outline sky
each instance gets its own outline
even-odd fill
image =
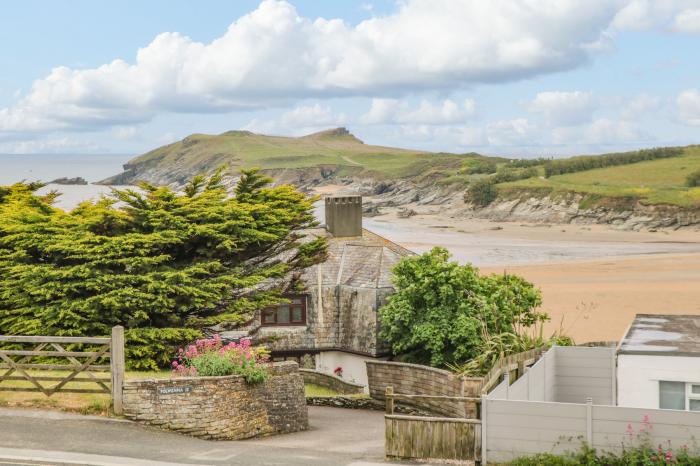
[[[437,151],[470,152],[527,157],[554,157],[700,142],[700,0],[402,0],[333,1],[165,0],[102,2],[91,0],[26,0],[3,3],[0,36],[0,153],[96,153],[139,154],[194,133],[216,134],[237,128],[264,134],[297,136],[343,125],[366,143]]]

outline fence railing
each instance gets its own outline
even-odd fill
[[[528,367],[535,363],[547,349],[546,347],[540,347],[531,350],[507,356],[500,359],[491,369],[484,378],[479,393],[486,394],[499,384],[507,372],[512,383],[524,374]]]
[[[395,402],[400,400],[411,401],[419,399],[436,401],[476,403],[478,407],[482,399],[475,397],[401,394],[393,393],[393,387],[387,387],[385,395],[386,399],[385,432],[385,454],[388,458],[419,459],[472,460],[479,462],[481,455],[481,421],[476,419],[423,416],[410,416],[394,414]]]
[[[120,326],[112,327],[111,337],[77,337],[0,335],[0,344],[5,343],[14,345],[31,344],[31,349],[0,349],[0,391],[11,392],[39,392],[49,397],[57,393],[84,393],[111,394],[115,414],[121,414],[123,409],[122,389],[125,369],[124,344],[124,328]],[[27,381],[31,386],[3,386],[3,382]],[[89,349],[83,350],[67,350],[66,345],[87,345]],[[59,375],[44,375],[41,371],[58,371],[67,373]],[[77,383],[92,385],[88,388],[74,388],[69,385]],[[56,358],[63,361],[57,363],[44,361]],[[36,358],[43,358],[44,362],[30,362]],[[105,377],[103,373],[110,373],[110,377]],[[53,385],[46,382],[58,382]],[[110,364],[104,364],[108,359]]]

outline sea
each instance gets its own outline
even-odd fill
[[[122,171],[122,165],[135,156],[131,154],[0,154],[0,185],[7,185],[22,181],[39,181],[48,182],[58,178],[66,177],[70,178],[81,177],[88,181],[89,185],[67,185],[49,184],[38,192],[41,193],[55,190],[61,193],[55,205],[63,209],[72,209],[83,200],[99,198],[102,194],[109,194],[111,187],[93,184]]]

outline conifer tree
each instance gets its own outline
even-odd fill
[[[320,239],[302,244],[303,230],[314,224],[313,200],[289,185],[269,187],[271,180],[255,170],[245,170],[231,197],[223,185],[221,170],[210,177],[196,176],[187,185],[182,193],[144,183],[137,189],[113,190],[112,195],[95,202],[84,202],[69,213],[52,206],[56,193],[42,197],[35,194],[37,185],[18,184],[0,189],[0,334],[96,336],[109,334],[111,326],[122,325],[127,329],[127,355],[133,368],[153,368],[169,363],[173,347],[197,337],[204,326],[246,320],[253,310],[278,301],[280,292],[294,272],[323,258],[326,244]],[[277,286],[260,286],[272,282]]]

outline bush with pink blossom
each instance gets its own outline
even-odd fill
[[[239,375],[243,376],[247,383],[255,384],[264,382],[268,376],[268,367],[269,353],[264,347],[253,347],[249,339],[243,339],[239,342],[224,343],[218,334],[212,338],[196,340],[195,343],[179,349],[177,360],[171,362],[174,374],[180,376],[216,376]]]

